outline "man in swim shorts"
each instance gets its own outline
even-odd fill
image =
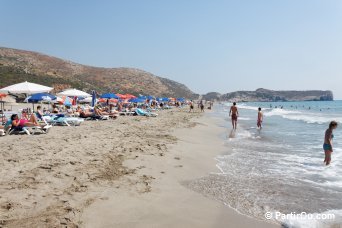
[[[257,127],[261,130],[262,128],[263,114],[261,111],[261,109],[259,106],[258,111]]]
[[[236,106],[236,102],[234,102],[230,109],[229,116],[231,116],[231,117],[233,128],[234,129],[236,130],[237,126],[238,110]]]

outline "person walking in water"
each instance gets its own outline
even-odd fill
[[[333,132],[333,130],[337,128],[338,124],[336,121],[331,121],[329,125],[329,128],[325,131],[325,135],[323,147],[325,154],[324,164],[329,165],[331,161],[331,153],[333,152],[332,141],[334,137]]]
[[[231,116],[231,117],[233,128],[234,129],[236,130],[237,126],[238,110],[236,106],[236,102],[234,102],[230,109],[229,116]]]
[[[257,126],[261,131],[262,128],[263,114],[261,111],[261,109],[259,106],[258,111]]]

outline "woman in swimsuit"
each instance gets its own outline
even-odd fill
[[[36,118],[35,115],[31,115],[30,120],[24,119],[19,119],[18,115],[16,114],[14,114],[11,116],[12,126],[13,127],[20,129],[24,127],[33,127],[37,126],[41,127],[45,129],[46,126],[42,125],[41,125],[38,123]]]
[[[334,137],[333,132],[333,130],[337,128],[338,124],[336,121],[331,121],[328,128],[325,133],[325,137],[323,147],[325,154],[324,164],[329,165],[331,161],[331,154],[333,151],[332,145],[332,141]]]

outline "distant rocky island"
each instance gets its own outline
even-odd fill
[[[220,94],[215,92],[211,92],[206,94],[202,96],[202,99],[207,100],[229,101],[244,102],[268,102],[291,101],[333,101],[333,95],[332,91],[327,90],[327,91],[318,90],[298,91],[277,91],[260,88],[254,91],[238,91],[224,94]]]

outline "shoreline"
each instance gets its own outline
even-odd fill
[[[137,159],[124,161],[124,165],[131,169],[139,166],[144,168],[138,170],[137,174],[147,177],[152,177],[152,181],[147,184],[150,188],[149,192],[142,194],[128,188],[105,189],[100,196],[106,200],[95,202],[85,209],[80,219],[83,227],[206,227],[281,227],[277,224],[255,219],[242,214],[227,205],[215,200],[206,197],[186,187],[186,183],[210,174],[219,172],[216,163],[215,157],[227,151],[221,136],[227,130],[218,125],[219,118],[205,114],[197,119],[193,118],[189,121],[195,123],[194,128],[177,128],[171,134],[179,139],[177,143],[170,146],[164,156],[160,157],[148,156],[141,156]]]
[[[192,190],[187,186],[187,182],[219,172],[216,166],[216,156],[227,152],[223,136],[227,130],[220,124],[223,120],[211,114],[191,113],[186,108],[160,111],[157,118],[135,117],[121,117],[116,120],[98,121],[87,121],[78,127],[53,127],[48,134],[34,135],[11,135],[0,138],[1,149],[0,158],[2,162],[0,173],[3,177],[0,183],[0,227],[6,227],[173,227],[280,227],[273,224],[242,215],[232,208]]]

